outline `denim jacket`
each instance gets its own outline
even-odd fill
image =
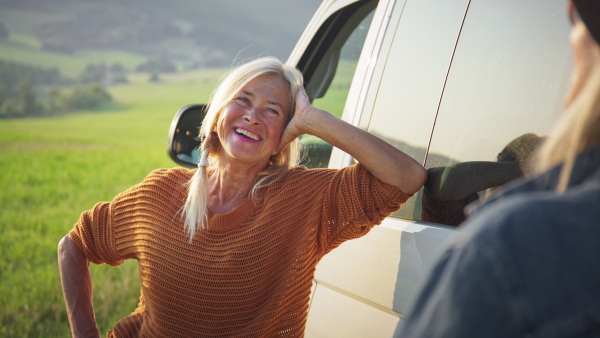
[[[560,167],[513,185],[482,204],[472,208],[472,214],[459,231],[443,249],[416,298],[399,331],[398,337],[600,337],[600,147],[595,147],[578,156],[568,188],[564,193],[555,193]]]

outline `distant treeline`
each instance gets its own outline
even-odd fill
[[[62,79],[59,70],[56,68],[48,69],[40,68],[18,63],[0,60],[0,83],[5,87],[4,90],[11,94],[17,86],[22,82],[29,82],[37,86],[50,85],[60,85]]]
[[[88,65],[80,77],[80,81],[63,78],[57,69],[46,69],[0,60],[0,118],[34,117],[56,115],[79,110],[97,109],[113,100],[100,83],[106,76],[106,66],[98,65]],[[112,67],[119,69],[118,65]]]

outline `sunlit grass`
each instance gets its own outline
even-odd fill
[[[57,268],[57,242],[70,230],[82,211],[89,209],[97,202],[111,200],[115,195],[142,180],[152,169],[176,166],[166,155],[167,132],[171,121],[178,109],[187,104],[206,101],[218,76],[206,83],[156,84],[127,85],[111,88],[110,93],[118,102],[105,111],[89,112],[47,118],[12,120],[0,120],[0,336],[17,337],[66,337],[70,335]],[[96,315],[101,333],[109,330],[116,321],[132,312],[139,301],[139,280],[137,276],[137,261],[128,261],[122,267],[92,266]]]

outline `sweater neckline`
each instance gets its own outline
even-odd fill
[[[239,206],[227,213],[223,214],[214,214],[209,211],[208,214],[208,231],[223,232],[228,231],[237,227],[245,220],[250,217],[255,208],[254,198],[252,196],[248,195]]]

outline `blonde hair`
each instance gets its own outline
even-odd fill
[[[273,57],[262,57],[237,67],[226,73],[212,95],[207,113],[202,123],[199,134],[201,142],[200,149],[202,153],[201,161],[208,165],[199,166],[188,184],[188,195],[182,210],[182,215],[185,220],[184,226],[192,241],[198,226],[205,229],[208,219],[208,210],[207,206],[208,198],[208,172],[218,170],[217,163],[221,144],[216,131],[217,122],[223,110],[232,99],[247,83],[262,75],[277,75],[288,84],[291,105],[289,109],[290,113],[289,119],[293,118],[295,103],[295,94],[303,82],[302,74],[296,69]],[[251,192],[252,197],[256,197],[258,190],[272,183],[282,176],[291,168],[299,164],[301,157],[300,143],[296,139],[278,153],[272,156],[267,166],[257,177]]]
[[[569,105],[565,114],[558,120],[548,138],[538,152],[536,162],[536,172],[543,172],[559,164],[563,165],[556,190],[562,192],[566,189],[572,172],[575,160],[577,155],[590,147],[600,143],[600,47],[594,43],[596,59],[584,84]]]

